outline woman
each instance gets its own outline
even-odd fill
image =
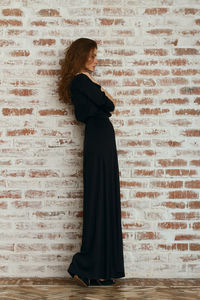
[[[85,38],[80,38],[76,40],[66,49],[65,58],[61,66],[61,78],[58,91],[60,96],[66,103],[71,99],[75,109],[75,116],[78,121],[85,123],[85,127],[83,165],[83,173],[84,189],[82,243],[80,251],[73,256],[72,261],[67,272],[83,286],[96,285],[111,285],[116,283],[113,278],[125,277],[124,268],[123,245],[121,223],[120,189],[118,161],[114,130],[112,124],[109,119],[111,112],[115,110],[114,100],[90,74],[95,70],[97,62],[97,43],[91,39]]]

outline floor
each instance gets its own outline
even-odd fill
[[[27,279],[19,278],[0,278],[0,299],[3,300],[48,300],[80,300],[84,299],[91,300],[104,300],[109,299],[116,300],[142,300],[146,299],[151,300],[170,300],[179,299],[181,300],[200,299],[200,279],[149,279],[131,278],[117,279],[117,286],[97,287],[81,287],[76,281],[71,278],[64,279],[56,278],[31,278]]]

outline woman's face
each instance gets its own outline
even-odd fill
[[[90,50],[88,59],[86,63],[85,64],[85,68],[90,71],[92,72],[94,71],[98,61],[97,60],[96,55],[97,57],[97,49],[95,48]]]

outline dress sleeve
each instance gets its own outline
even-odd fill
[[[103,110],[107,112],[107,111],[110,112],[114,111],[115,107],[114,103],[107,97],[106,101],[102,108]]]
[[[94,82],[85,74],[82,73],[74,77],[72,84],[71,85],[71,90],[75,89],[79,91],[89,98],[89,100],[93,102],[96,105],[100,107],[104,110],[109,111],[113,111],[115,107],[114,106],[113,102],[106,96],[105,92],[101,91],[100,86]]]

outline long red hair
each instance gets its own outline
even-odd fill
[[[85,68],[85,64],[88,58],[90,50],[96,48],[97,48],[97,42],[91,39],[87,38],[79,38],[71,43],[71,45],[65,49],[64,53],[65,55],[63,60],[60,60],[61,69],[59,74],[58,87],[57,91],[59,95],[59,100],[61,100],[65,102],[66,103],[71,103],[71,96],[69,87],[72,80],[76,74],[77,73],[81,70]]]

